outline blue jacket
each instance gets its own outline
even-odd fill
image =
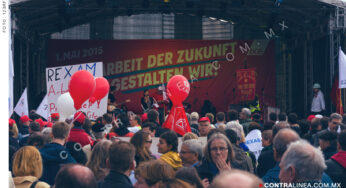
[[[272,169],[268,170],[268,171],[262,178],[263,182],[266,183],[280,183],[279,174],[280,174],[280,170],[279,163],[277,163]],[[329,183],[329,184],[333,183],[333,182],[329,176],[325,173],[323,173],[322,176],[321,182],[324,183]]]
[[[55,177],[60,168],[62,164],[72,163],[76,163],[75,159],[73,158],[67,149],[63,146],[57,143],[49,143],[44,146],[40,151],[42,157],[43,163],[43,173],[41,179],[40,177],[40,181],[43,181],[51,185],[55,185],[54,184]]]

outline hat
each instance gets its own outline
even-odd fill
[[[36,122],[31,122],[29,126],[31,130],[37,132],[41,131],[40,127],[41,127],[39,123],[35,121]]]
[[[326,132],[322,132],[319,136],[319,139],[329,141],[336,140],[337,138],[337,133],[329,131],[324,131]]]
[[[144,113],[141,117],[141,121],[144,122],[148,120],[148,118],[147,113]]]
[[[316,116],[315,114],[315,118],[321,119],[322,117],[323,119],[323,116],[319,114],[317,114]]]
[[[74,118],[75,122],[77,122],[81,124],[83,124],[86,117],[83,112],[79,111],[75,113]]]
[[[34,121],[40,124],[40,127],[45,127],[43,126],[47,125],[47,122],[46,122],[41,119],[37,119]]]
[[[25,115],[20,118],[20,122],[25,123],[29,121],[33,121],[26,115]]]
[[[313,89],[320,89],[321,87],[319,83],[316,83],[313,85]]]
[[[9,126],[12,127],[13,127],[14,124],[16,124],[15,120],[14,120],[10,118],[9,121]]]
[[[54,119],[59,119],[60,117],[59,113],[53,113],[52,115],[51,113],[51,118]]]
[[[190,116],[192,120],[198,120],[199,118],[199,116],[197,112],[192,112]]]
[[[207,117],[204,117],[200,118],[198,122],[203,122],[208,121],[210,124],[210,119]]]
[[[307,120],[311,122],[315,117],[315,115],[309,115],[307,119]]]
[[[92,127],[92,131],[95,132],[103,132],[106,128],[104,127],[106,126],[101,123],[95,123]]]
[[[44,127],[48,127],[52,128],[53,124],[52,122],[47,122],[46,126]]]

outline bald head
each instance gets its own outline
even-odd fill
[[[96,179],[92,171],[88,168],[84,166],[76,164],[71,164],[73,165],[66,165],[61,168],[58,173],[55,179],[55,188],[72,188],[76,187],[81,188],[97,188],[97,184]]]
[[[288,145],[291,143],[300,139],[299,135],[293,130],[289,128],[284,128],[279,131],[274,138],[273,143],[274,155],[275,159],[279,162],[280,161],[282,156],[287,149]]]
[[[236,188],[240,187],[245,188],[258,188],[260,184],[263,184],[262,180],[246,171],[244,171],[232,169],[232,170],[223,172],[214,179],[211,185],[211,188]]]

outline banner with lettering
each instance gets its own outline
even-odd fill
[[[256,74],[255,69],[241,69],[236,71],[238,93],[237,91],[238,102],[245,101],[251,101],[255,99],[256,87]]]
[[[79,70],[85,70],[90,72],[94,77],[94,78],[103,76],[103,66],[102,62],[92,62],[94,63],[75,64],[63,66],[54,67],[46,68],[47,97],[48,101],[48,106],[49,114],[58,112],[56,103],[60,95],[64,94],[64,93],[68,92],[68,87],[69,81],[72,75]],[[84,102],[80,110],[86,113],[89,119],[95,119],[98,117],[103,115],[107,110],[107,103],[108,95],[101,100],[100,104],[96,103],[89,107],[89,101]]]
[[[148,89],[150,97],[157,92],[157,88],[163,84],[167,84],[168,80],[174,75],[180,74],[186,77],[189,81],[191,85],[191,90],[189,96],[185,102],[190,104],[191,108],[188,112],[195,111],[200,112],[202,107],[206,100],[210,100],[217,111],[227,111],[229,105],[239,103],[237,97],[238,89],[236,74],[236,70],[243,69],[247,67],[256,69],[256,80],[255,84],[250,86],[255,94],[268,106],[275,106],[276,77],[275,76],[275,45],[274,41],[266,40],[249,40],[245,41],[241,40],[49,40],[48,45],[48,58],[47,67],[53,67],[78,64],[88,62],[103,62],[104,77],[107,78],[111,86],[116,86],[115,98],[117,103],[121,103],[130,98],[131,102],[126,104],[127,109],[138,113],[142,113],[141,104],[141,98],[145,89]]]

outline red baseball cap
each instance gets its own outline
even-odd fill
[[[87,116],[83,115],[85,114],[80,111],[79,111],[75,113],[74,118],[75,121],[81,123],[79,124],[83,124],[86,117]]]
[[[311,122],[315,117],[315,115],[309,115],[307,119],[307,120]]]
[[[29,121],[33,121],[26,115],[25,115],[21,117],[20,120],[22,123],[28,122]]]
[[[59,113],[53,113],[52,115],[51,113],[51,118],[54,119],[59,119],[60,117]]]
[[[46,122],[41,119],[37,119],[37,120],[34,121],[38,123],[39,123],[41,128],[45,126],[46,124],[47,126],[47,122]]]
[[[203,122],[208,121],[210,124],[210,119],[207,117],[204,117],[200,118],[198,122]]]
[[[148,118],[147,113],[144,113],[141,117],[142,122],[144,122],[148,120]]]
[[[9,126],[12,127],[14,127],[12,126],[16,123],[15,120],[14,120],[10,118],[9,121]]]
[[[53,125],[53,123],[51,122],[47,122],[46,127],[52,127]]]

